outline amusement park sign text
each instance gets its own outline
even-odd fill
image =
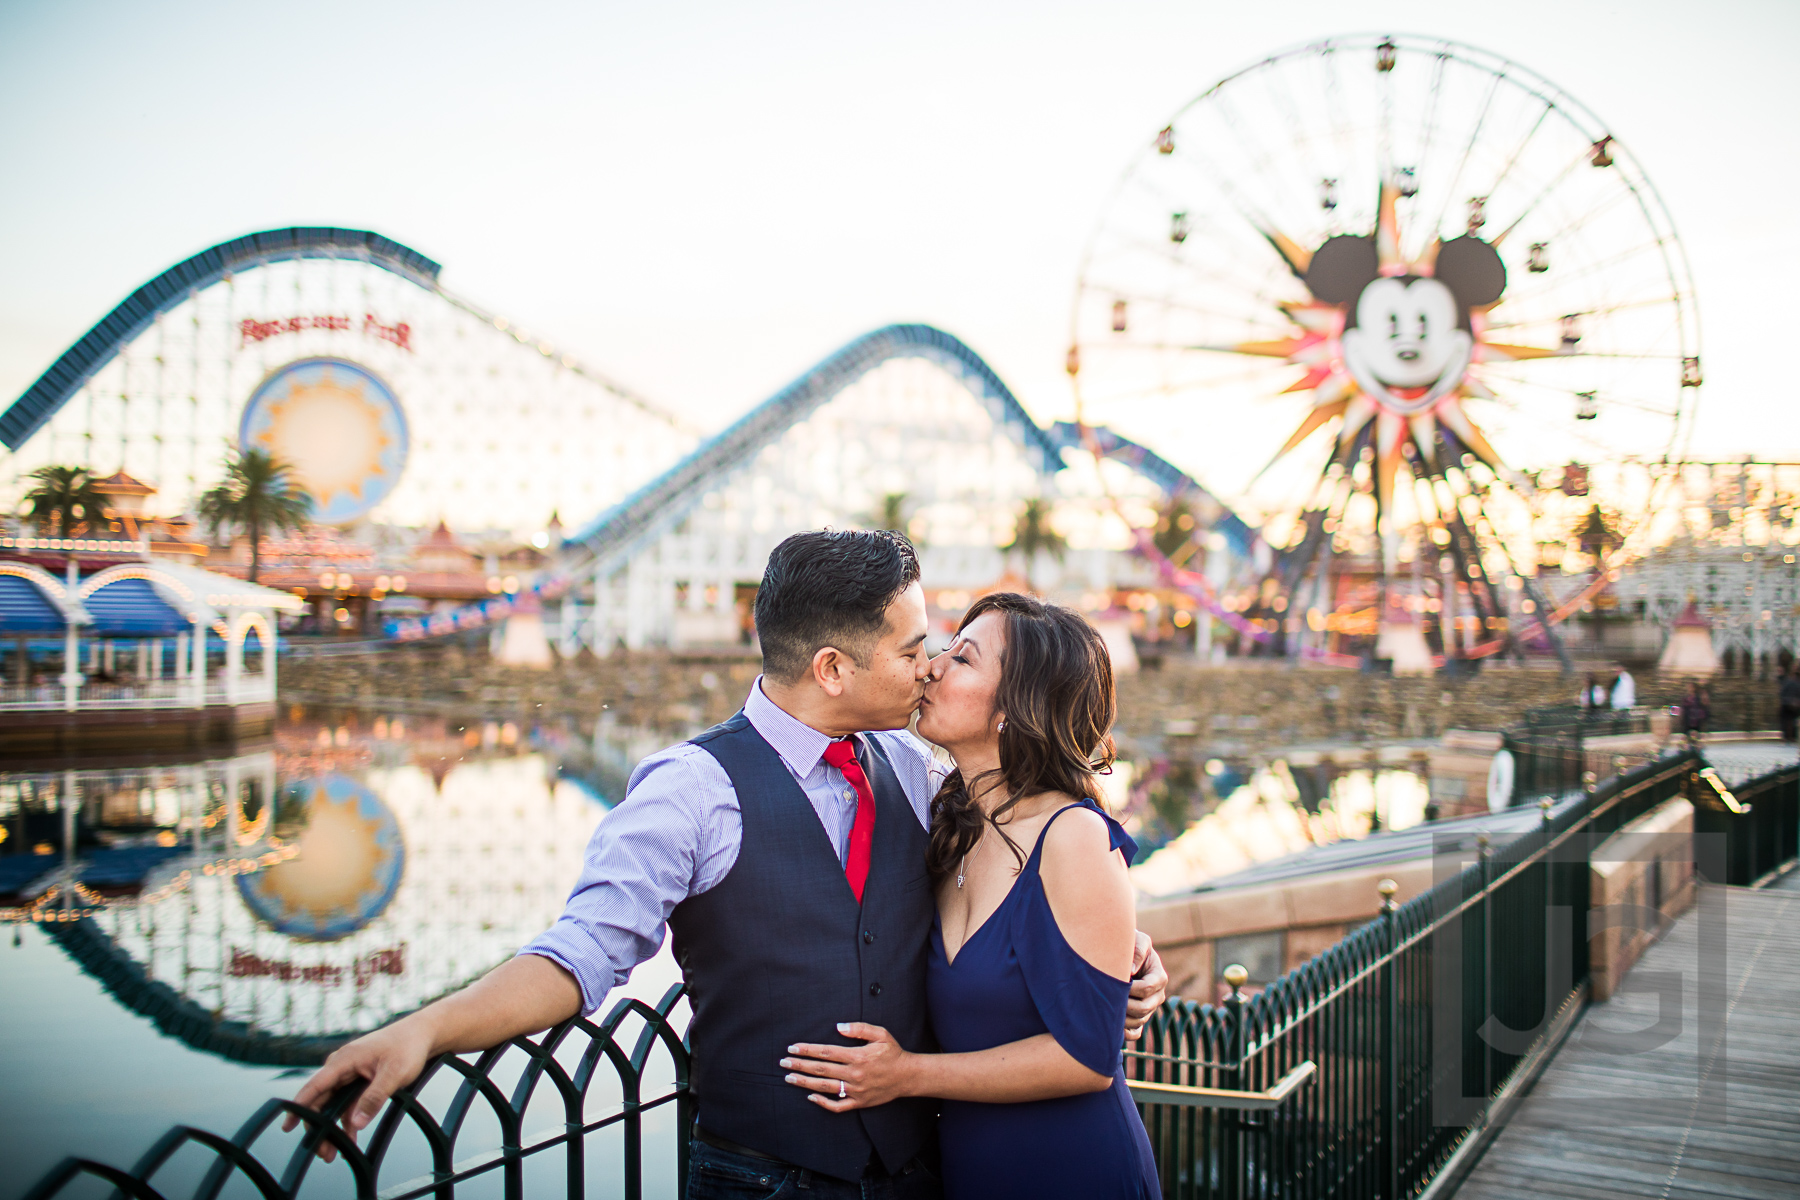
[[[270,960],[233,946],[228,972],[231,977],[266,977],[289,981],[316,983],[331,987],[341,985],[346,974],[352,975],[358,988],[364,987],[376,975],[400,976],[405,973],[405,945],[375,951],[353,961],[348,971],[344,967],[328,964],[301,966],[288,961]]]
[[[258,343],[280,335],[311,330],[339,331],[348,332],[352,327],[352,318],[347,316],[315,315],[284,318],[264,321],[246,317],[239,322],[240,346]],[[364,335],[388,342],[409,352],[413,350],[410,325],[404,322],[386,323],[373,314],[365,313],[359,328]]]

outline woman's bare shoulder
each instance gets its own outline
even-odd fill
[[[1070,947],[1093,967],[1122,980],[1129,976],[1134,934],[1135,909],[1134,896],[1123,857],[1113,849],[1107,821],[1091,808],[1082,807],[1061,813],[1044,835],[1040,867],[1042,886],[1057,925]]]
[[[1043,836],[1043,870],[1047,876],[1068,871],[1090,871],[1097,861],[1112,854],[1111,837],[1107,823],[1098,812],[1085,806],[1071,807],[1056,816]],[[1067,797],[1048,811],[1054,812],[1075,803]]]

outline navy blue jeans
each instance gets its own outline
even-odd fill
[[[918,1158],[891,1176],[875,1168],[860,1181],[841,1180],[766,1159],[732,1153],[695,1140],[692,1144],[686,1200],[941,1200],[942,1188],[936,1174]]]

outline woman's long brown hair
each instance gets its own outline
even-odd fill
[[[1095,775],[1111,768],[1115,752],[1111,731],[1117,711],[1110,656],[1098,632],[1078,612],[1017,593],[995,593],[977,600],[962,617],[958,634],[986,612],[1004,613],[1005,631],[994,709],[1006,719],[999,737],[999,768],[971,781],[977,792],[998,784],[1007,797],[987,815],[971,796],[971,783],[953,770],[932,801],[928,866],[934,882],[953,873],[959,861],[975,847],[987,823],[994,826],[1023,868],[1026,855],[1002,828],[1007,813],[1020,801],[1049,791],[1101,801]]]

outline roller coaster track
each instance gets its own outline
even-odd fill
[[[565,541],[564,570],[575,571],[605,566],[624,557],[677,523],[705,494],[751,463],[756,454],[875,368],[895,359],[922,358],[935,362],[960,378],[983,403],[998,423],[1014,432],[1047,475],[1062,470],[1061,445],[1036,425],[1004,383],[976,353],[954,336],[926,324],[889,325],[852,340],[702,445],[675,466]]]
[[[999,425],[1017,438],[1047,478],[1064,469],[1063,451],[1093,449],[1140,472],[1169,496],[1205,495],[1190,477],[1149,450],[1105,430],[1087,430],[1088,441],[1066,423],[1040,428],[993,369],[965,343],[941,330],[925,324],[895,324],[855,338],[696,449],[668,471],[604,513],[565,542],[558,562],[525,593],[548,599],[563,593],[572,579],[611,568],[680,522],[708,492],[751,464],[757,454],[869,372],[895,359],[924,359],[938,364],[968,387]],[[393,273],[492,324],[495,315],[445,289],[439,282],[440,264],[413,249],[371,231],[321,227],[292,227],[258,232],[220,243],[174,265],[131,293],[58,358],[25,392],[0,414],[0,444],[16,451],[44,427],[94,376],[161,317],[204,290],[241,272],[289,260],[344,260],[365,262]],[[387,622],[387,640],[411,640],[479,628],[511,614],[519,600],[503,596],[424,619]],[[644,411],[691,433],[685,421],[600,373],[557,352],[564,365]],[[1240,553],[1247,551],[1255,533],[1228,511],[1216,526]]]
[[[638,491],[565,540],[557,566],[526,591],[544,599],[562,594],[574,579],[614,568],[685,518],[703,498],[753,462],[757,454],[869,372],[895,359],[923,359],[936,363],[960,379],[983,404],[998,425],[1015,435],[1047,478],[1064,469],[1063,451],[1089,449],[1075,427],[1061,422],[1047,429],[1039,427],[991,367],[960,339],[925,324],[895,324],[878,329],[848,342]],[[1169,496],[1208,496],[1195,480],[1147,449],[1105,430],[1091,430],[1104,455],[1136,469]],[[510,614],[516,601],[500,598],[425,619],[390,622],[385,632],[392,639],[413,640],[477,628]],[[1247,553],[1255,533],[1228,510],[1216,526],[1240,553]]]
[[[174,265],[130,294],[63,354],[0,415],[0,443],[16,452],[130,342],[148,329],[156,320],[197,294],[239,272],[281,262],[301,260],[345,260],[366,262],[402,277],[460,309],[493,324],[495,315],[443,288],[437,279],[442,266],[415,250],[370,231],[320,227],[295,227],[258,232],[217,244]],[[678,417],[590,368],[561,354],[566,368],[602,386],[626,402],[679,428],[688,428]]]

